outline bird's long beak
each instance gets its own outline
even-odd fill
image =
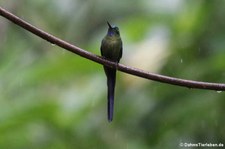
[[[112,29],[112,27],[108,21],[107,22],[107,23],[110,29]]]

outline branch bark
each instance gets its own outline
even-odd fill
[[[76,54],[80,56],[98,63],[107,66],[114,68],[122,72],[150,80],[156,81],[173,85],[184,86],[182,87],[193,88],[204,89],[220,91],[225,91],[225,84],[218,83],[214,83],[195,81],[176,78],[171,77],[152,73],[136,68],[135,68],[121,64],[117,64],[113,62],[107,60],[102,57],[99,56],[86,51],[69,43],[54,36],[46,32],[41,30],[16,16],[1,7],[0,8],[0,15],[28,31],[53,44],[57,45],[62,48]]]

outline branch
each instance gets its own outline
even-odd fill
[[[116,68],[120,71],[136,76],[147,79],[169,84],[181,86],[191,88],[205,89],[221,91],[225,91],[225,84],[217,83],[212,83],[195,81],[176,78],[161,75],[148,72],[144,71],[140,69],[127,66],[120,64],[117,65],[116,63],[109,61],[99,56],[86,51],[69,43],[54,36],[37,28],[16,16],[11,13],[0,7],[0,15],[11,21],[17,25],[29,31],[43,39],[48,41],[49,42],[67,50],[80,56],[98,63],[107,66],[114,68]]]

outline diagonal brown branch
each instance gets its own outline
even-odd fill
[[[176,78],[161,75],[147,72],[139,69],[128,66],[127,66],[120,64],[117,65],[116,63],[109,61],[101,57],[86,51],[69,43],[54,36],[35,27],[11,13],[0,7],[0,15],[11,21],[17,25],[29,31],[45,40],[49,41],[51,43],[63,48],[67,50],[83,57],[91,60],[103,65],[109,66],[115,68],[116,68],[120,71],[136,76],[147,79],[169,84],[181,86],[190,88],[207,89],[211,90],[224,91],[225,89],[225,84],[217,83],[212,83],[195,81]]]

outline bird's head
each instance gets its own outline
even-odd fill
[[[112,37],[115,36],[120,36],[119,28],[115,26],[112,26],[107,20],[108,28],[109,26],[107,35]]]

